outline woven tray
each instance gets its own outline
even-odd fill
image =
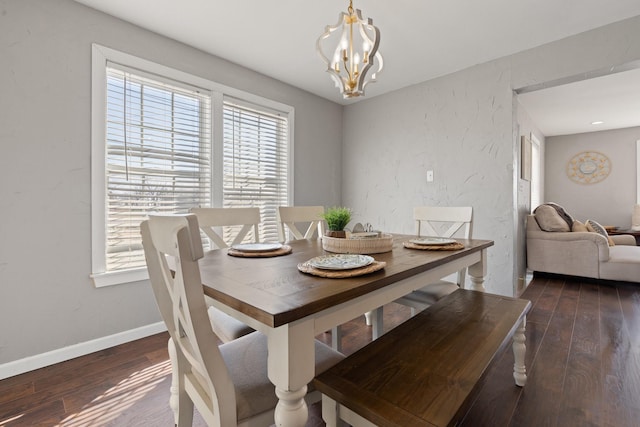
[[[301,272],[321,277],[332,278],[344,278],[360,276],[378,271],[382,269],[386,266],[386,262],[380,261],[376,261],[364,267],[347,270],[329,270],[319,269],[311,266],[308,261],[303,263],[298,264],[298,268]]]
[[[322,244],[325,251],[336,253],[359,254],[372,254],[388,252],[392,250],[393,244],[393,236],[389,234],[382,234],[382,236],[377,238],[354,238],[350,239],[344,238],[334,238],[326,236],[322,236]]]
[[[450,251],[464,249],[464,244],[457,242],[444,245],[423,245],[415,244],[407,241],[402,243],[405,248],[423,250],[433,250]]]
[[[228,255],[238,257],[256,258],[273,257],[284,255],[288,254],[292,252],[292,248],[287,245],[283,245],[281,248],[276,250],[263,252],[250,252],[240,251],[230,248],[228,250]]]

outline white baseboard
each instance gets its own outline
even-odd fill
[[[0,380],[58,363],[108,348],[166,331],[166,326],[163,321],[130,330],[62,348],[10,362],[0,365]]]

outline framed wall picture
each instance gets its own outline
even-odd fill
[[[583,151],[572,157],[567,164],[567,175],[574,182],[582,184],[595,184],[607,178],[611,170],[611,162],[609,158],[602,153],[595,151]]]
[[[529,137],[524,134],[521,138],[521,179],[528,181],[531,181],[532,163],[532,143]]]

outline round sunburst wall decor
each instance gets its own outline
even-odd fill
[[[609,174],[611,170],[611,162],[607,156],[599,152],[593,151],[585,151],[577,154],[567,163],[567,174],[569,178],[578,183],[585,184],[593,184],[604,180]]]

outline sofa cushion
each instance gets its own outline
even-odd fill
[[[600,278],[610,280],[615,280],[633,282],[640,282],[640,246],[634,246],[618,245],[610,248],[610,256],[608,262],[600,262]]]
[[[572,232],[587,232],[589,231],[585,224],[577,220],[574,220],[571,229]]]
[[[586,222],[586,224],[587,230],[591,232],[595,232],[603,236],[608,239],[609,246],[614,246],[615,244],[608,234],[605,228],[597,222],[593,220],[589,219]]]
[[[558,231],[563,232],[571,231],[571,226],[573,223],[573,218],[565,212],[562,207],[553,203],[547,203],[537,207],[534,211],[534,215],[537,223],[543,231],[554,232]]]

